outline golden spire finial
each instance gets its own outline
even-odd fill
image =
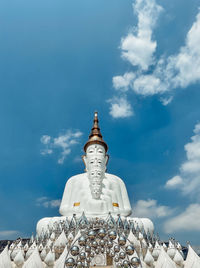
[[[98,112],[96,110],[94,114],[93,126],[91,130],[91,132],[89,136],[89,139],[86,143],[84,147],[84,151],[86,152],[87,147],[92,144],[99,144],[103,146],[104,146],[104,147],[107,153],[108,147],[104,140],[103,140],[101,132],[100,132],[98,116]]]

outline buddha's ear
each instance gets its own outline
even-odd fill
[[[106,157],[106,166],[107,166],[109,158],[109,155],[106,154],[105,159]]]
[[[105,157],[105,161],[106,159],[105,164],[105,172],[107,172],[107,166],[109,158],[109,155],[106,154]]]
[[[87,171],[87,159],[86,155],[82,155],[82,159],[85,166],[85,171]]]

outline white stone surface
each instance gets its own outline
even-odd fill
[[[38,252],[37,248],[35,248],[35,249],[31,255],[26,261],[23,266],[23,268],[44,268],[45,266],[44,262],[43,264],[42,261]]]
[[[151,267],[153,265],[154,261],[154,259],[151,254],[149,250],[150,249],[148,249],[144,259],[144,262]]]
[[[189,250],[188,253],[185,263],[184,268],[199,268],[200,266],[200,259],[199,257],[192,248],[190,245],[188,249]]]
[[[184,261],[183,257],[179,251],[177,248],[176,253],[173,259],[174,262],[181,267],[182,267]]]
[[[51,267],[55,266],[54,265],[55,259],[55,253],[50,250],[44,260],[45,264]]]
[[[57,268],[64,267],[65,260],[67,255],[68,255],[68,250],[66,246],[63,252],[60,256],[59,259],[57,259],[55,263],[54,268]]]
[[[2,253],[0,255],[0,267],[3,268],[12,268],[12,265],[8,251],[8,247],[6,246]]]
[[[88,146],[84,159],[86,167],[86,173],[81,174],[74,176],[67,181],[64,192],[60,208],[61,215],[68,216],[75,214],[79,216],[84,211],[86,216],[94,217],[98,216],[99,217],[107,215],[110,211],[114,215],[119,214],[123,216],[127,216],[131,214],[131,208],[127,192],[124,183],[120,178],[116,176],[111,174],[105,173],[107,158],[104,147],[101,145],[96,144]],[[101,183],[101,193],[99,198],[94,198],[94,195],[92,193],[93,185],[97,180],[96,184]],[[113,204],[118,204],[118,206],[114,206]],[[94,185],[95,188],[99,185]],[[80,204],[76,206],[73,204]]]
[[[65,248],[68,242],[68,240],[67,239],[64,231],[62,231],[62,232],[58,238],[56,240],[54,244],[54,247],[64,247]]]
[[[21,250],[20,250],[17,255],[16,255],[14,259],[14,263],[15,263],[17,267],[21,268],[24,263],[25,259],[24,261],[24,252]]]
[[[175,264],[168,255],[163,248],[164,247],[162,247],[157,261],[155,265],[155,268],[177,268]]]

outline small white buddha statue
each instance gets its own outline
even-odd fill
[[[42,229],[46,229],[47,225],[52,225],[54,221],[65,219],[66,216],[71,218],[74,213],[78,218],[84,212],[87,217],[91,217],[106,218],[110,212],[114,217],[119,214],[123,217],[127,217],[131,215],[132,212],[126,188],[124,182],[119,177],[105,172],[109,158],[107,154],[108,147],[102,137],[98,123],[98,115],[95,113],[93,126],[89,138],[84,147],[85,155],[82,157],[85,165],[85,173],[79,174],[72,177],[68,180],[65,187],[59,212],[64,217],[45,218],[39,221],[37,225],[37,232],[40,233]],[[139,224],[144,226],[145,229],[153,229],[153,225],[151,221],[147,219],[129,218],[127,219],[132,219]]]

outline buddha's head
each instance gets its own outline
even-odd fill
[[[105,173],[108,160],[108,156],[106,153],[108,148],[106,143],[103,141],[99,126],[98,125],[98,120],[97,113],[95,113],[94,122],[94,124],[91,133],[87,142],[84,147],[85,153],[84,157],[83,155],[83,160],[85,165],[85,169],[87,173],[89,181],[90,181],[90,188],[92,196],[95,199],[100,199],[100,197],[102,190],[102,181],[105,177]]]
[[[86,172],[88,172],[92,169],[99,169],[103,172],[105,173],[108,160],[108,156],[106,153],[104,146],[103,146],[99,144],[92,144],[86,148],[86,153],[83,157],[83,159],[85,166]]]

